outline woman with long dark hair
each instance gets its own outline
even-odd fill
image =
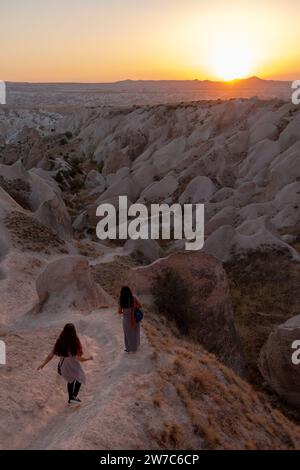
[[[123,286],[120,293],[119,304],[119,313],[123,315],[123,324],[125,347],[125,352],[129,353],[137,351],[140,345],[140,323],[136,321],[135,316],[135,309],[141,307],[140,304],[136,298],[132,293],[131,289],[127,286]]]
[[[80,363],[85,361],[94,360],[92,356],[85,358],[83,355],[83,349],[75,327],[73,324],[66,324],[64,328],[56,342],[52,351],[38,368],[38,371],[42,369],[56,356],[60,358],[58,366],[58,373],[67,381],[68,397],[68,404],[77,404],[82,401],[77,397],[82,383],[84,385],[86,381],[85,374]]]

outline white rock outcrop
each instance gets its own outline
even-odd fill
[[[36,284],[36,288],[40,303],[40,308],[44,308],[47,303],[47,308],[54,310],[56,305],[60,305],[60,310],[64,304],[68,308],[76,308],[83,311],[89,311],[104,305],[110,305],[114,303],[111,298],[94,280],[91,273],[87,259],[84,256],[65,256],[49,263],[37,279]]]

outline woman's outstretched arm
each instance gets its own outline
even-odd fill
[[[47,357],[43,363],[37,368],[37,370],[41,370],[42,369],[53,359],[54,355],[53,350]]]
[[[85,357],[82,355],[78,355],[77,357],[80,362],[86,362],[94,359],[93,356]]]

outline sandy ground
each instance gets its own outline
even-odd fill
[[[2,392],[8,392],[9,380],[14,389],[13,396],[1,399],[1,421],[6,438],[1,439],[0,448],[51,449],[98,449],[151,447],[151,442],[143,432],[143,427],[151,407],[147,406],[148,396],[151,392],[153,368],[153,352],[143,333],[141,350],[137,353],[128,355],[124,353],[122,320],[112,308],[93,312],[84,318],[78,314],[53,315],[49,323],[49,316],[42,315],[31,320],[21,321],[6,335],[8,350],[8,366],[1,370],[5,386]],[[86,363],[87,385],[81,390],[82,405],[71,407],[67,404],[67,396],[65,392],[65,382],[56,374],[57,360],[54,360],[40,372],[36,371],[37,366],[51,348],[56,335],[64,324],[71,321],[76,324],[82,338],[86,354],[94,354],[94,362]]]

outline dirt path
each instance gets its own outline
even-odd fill
[[[71,321],[78,323],[81,334],[91,339],[95,358],[88,368],[88,382],[81,395],[83,401],[82,405],[72,407],[66,406],[57,410],[57,414],[52,415],[26,447],[28,449],[76,449],[125,448],[138,446],[137,430],[144,425],[146,409],[139,416],[135,409],[140,409],[140,400],[146,401],[150,400],[153,369],[152,349],[142,333],[142,347],[137,354],[125,355],[124,350],[123,337],[121,320],[112,308],[95,312],[84,318],[64,317],[63,322]],[[141,437],[141,444],[145,445],[147,440],[144,433]],[[38,321],[35,327],[39,327]]]

